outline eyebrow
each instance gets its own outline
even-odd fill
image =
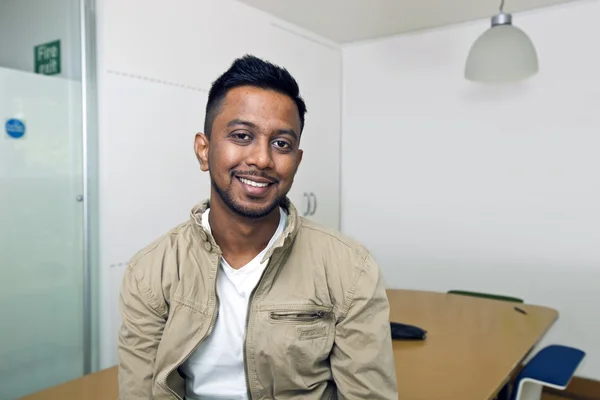
[[[238,125],[243,125],[252,128],[257,128],[257,125],[251,122],[238,119],[232,119],[227,125],[227,127],[232,127]]]
[[[231,127],[235,126],[240,125],[246,126],[250,128],[257,129],[258,127],[257,125],[251,122],[239,119],[232,119],[227,125],[227,127]],[[279,134],[286,134],[291,136],[295,139],[297,140],[298,139],[298,135],[296,133],[293,129],[281,129],[277,130],[278,135]]]

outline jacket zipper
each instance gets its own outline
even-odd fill
[[[257,284],[251,293],[247,309],[246,323],[244,330],[243,353],[245,376],[248,398],[251,400],[252,396],[249,380],[247,359],[246,354],[246,339],[251,307],[255,292],[259,287],[262,282],[264,276],[271,265],[271,259],[263,272]],[[214,291],[216,299],[216,309],[207,333],[194,347],[186,356],[182,362],[182,363],[189,358],[206,338],[210,336],[215,325],[219,307],[219,299],[217,293],[217,275],[219,266],[217,264],[217,273],[215,274],[214,285]],[[167,379],[179,366],[175,366],[166,376],[163,383],[166,388],[179,400],[183,400],[174,390],[167,385]],[[220,263],[220,257],[218,262]]]
[[[249,299],[247,311],[246,322],[244,330],[243,347],[243,353],[244,367],[246,386],[248,398],[250,400],[252,399],[252,395],[249,380],[248,368],[246,350],[247,337],[248,323],[249,323],[251,307],[255,292],[259,285],[262,280],[262,275],[259,282],[252,291]],[[264,276],[264,270],[263,273]]]
[[[181,365],[193,354],[204,340],[209,337],[213,330],[217,319],[220,301],[217,292],[217,277],[219,266],[217,264],[217,270],[215,274],[214,282],[215,304],[215,311],[211,320],[211,323],[207,332],[203,337],[193,348],[186,356],[180,364],[171,370],[169,372],[166,376],[163,383],[166,388],[179,400],[183,400],[172,388],[168,386],[167,382],[167,378]],[[220,257],[218,262],[220,263]]]
[[[284,321],[303,322],[311,322],[322,318],[326,315],[324,311],[308,312],[302,312],[295,311],[291,312],[270,312],[270,318],[274,320]]]
[[[247,334],[248,326],[251,314],[252,304],[254,297],[255,293],[260,286],[262,282],[264,277],[271,266],[273,261],[273,256],[272,254],[270,259],[259,280],[257,284],[252,291],[249,300],[247,309],[246,322],[244,330],[243,347],[243,352],[244,368],[248,399],[252,400],[252,396],[250,384],[249,379],[247,358],[246,354]],[[281,260],[279,257],[277,261]]]

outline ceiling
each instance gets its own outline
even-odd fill
[[[391,35],[400,33],[491,17],[499,8],[500,0],[300,0],[238,0],[341,44]],[[504,11],[511,13],[533,9],[576,0],[506,0]]]

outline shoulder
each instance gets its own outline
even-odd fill
[[[139,250],[132,256],[129,263],[130,267],[135,270],[143,269],[145,265],[152,263],[152,260],[162,257],[172,251],[176,251],[179,246],[184,245],[191,240],[190,233],[191,228],[189,220],[174,227]]]
[[[126,273],[130,275],[142,286],[157,296],[162,295],[166,295],[178,280],[181,254],[189,254],[190,247],[194,246],[194,235],[192,222],[188,221],[174,227],[136,252],[129,261]]]
[[[335,264],[342,267],[351,267],[360,269],[369,268],[373,265],[371,254],[365,246],[356,240],[334,229],[327,227],[305,218],[300,218],[300,229],[298,233],[298,240],[300,245],[309,248],[311,252],[319,254],[325,259],[331,261],[335,261]]]
[[[309,264],[324,270],[329,293],[341,317],[345,316],[353,303],[364,301],[369,302],[375,298],[385,298],[385,293],[382,278],[382,272],[368,249],[362,244],[348,236],[336,230],[328,228],[309,220],[302,218],[295,246],[300,246],[296,254]]]

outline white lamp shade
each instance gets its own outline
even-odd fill
[[[482,82],[509,82],[523,80],[538,72],[538,60],[535,48],[529,37],[520,29],[510,24],[494,26],[482,34],[474,43],[469,53],[465,70],[465,76],[467,80]]]

